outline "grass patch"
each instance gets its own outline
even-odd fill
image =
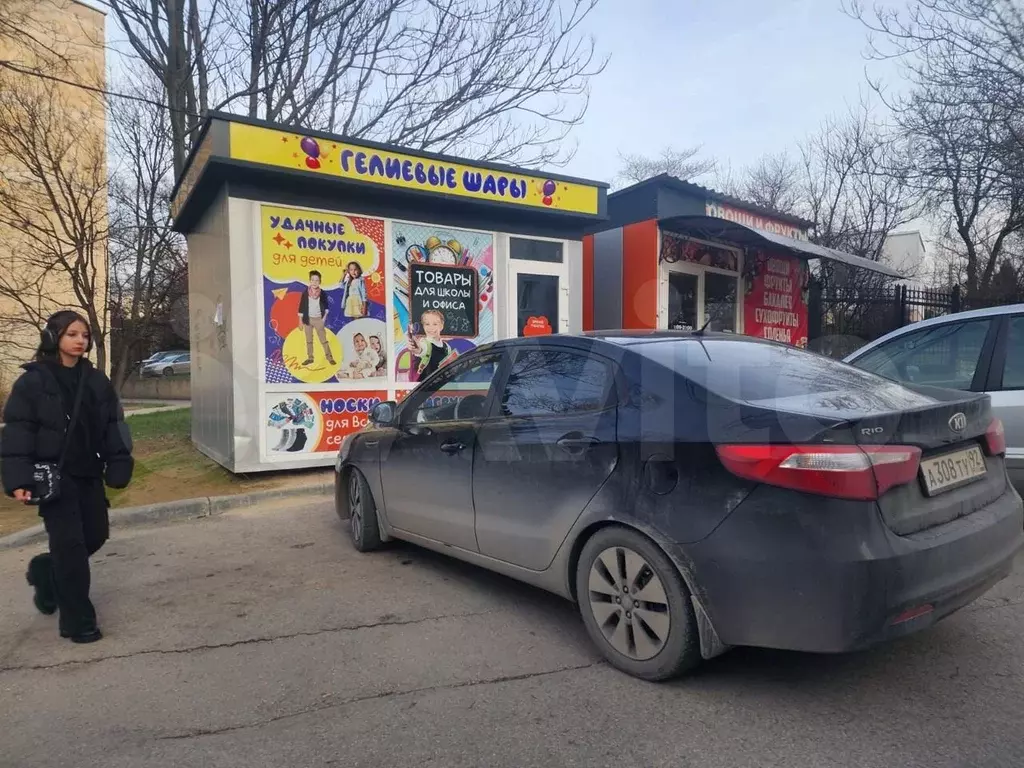
[[[132,432],[136,467],[132,483],[126,490],[108,489],[108,496],[113,507],[126,507],[191,498],[244,493],[252,491],[304,485],[320,482],[330,473],[330,469],[297,470],[249,475],[234,475],[200,453],[192,445],[190,436],[191,424],[190,408],[131,416],[128,421]],[[23,505],[5,497],[0,500],[0,536],[38,524],[37,508]]]

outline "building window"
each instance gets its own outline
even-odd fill
[[[539,240],[510,237],[510,257],[514,259],[554,263],[563,263],[563,242],[557,241]]]

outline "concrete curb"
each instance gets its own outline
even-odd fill
[[[317,498],[331,495],[334,491],[333,481],[307,486],[266,490],[243,494],[189,499],[135,507],[110,510],[111,528],[120,528],[136,525],[154,524],[175,520],[209,517],[234,509],[249,507],[279,499]],[[0,550],[11,549],[46,541],[45,529],[41,524],[25,530],[0,538]]]

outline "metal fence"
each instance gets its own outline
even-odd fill
[[[946,291],[917,288],[904,285],[878,286],[863,288],[822,287],[812,281],[808,298],[809,330],[809,349],[837,358],[843,358],[865,344],[905,325],[946,314],[961,311],[963,304],[959,290]]]

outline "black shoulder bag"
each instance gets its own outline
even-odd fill
[[[56,464],[52,463],[40,462],[35,464],[33,477],[35,484],[35,490],[28,504],[37,505],[54,501],[60,497],[62,480],[62,473],[68,450],[79,416],[86,384],[87,370],[81,370],[72,412],[67,422],[63,445],[59,460]],[[57,384],[56,377],[48,371],[48,375],[52,377]]]

